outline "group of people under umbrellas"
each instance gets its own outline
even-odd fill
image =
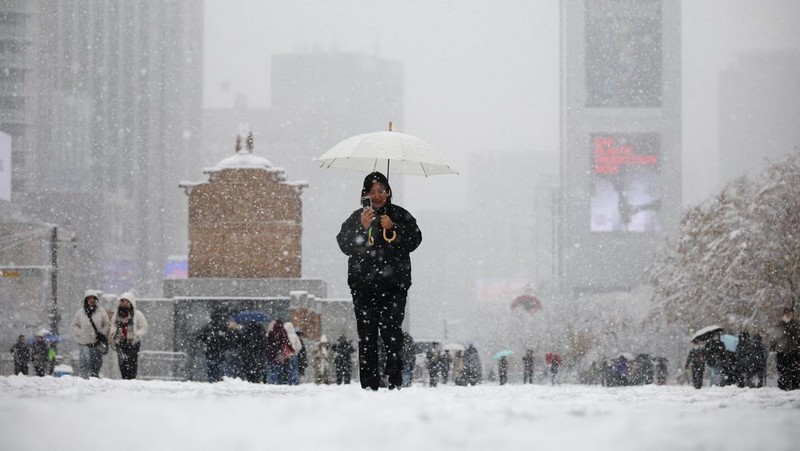
[[[784,390],[800,389],[800,328],[794,317],[794,307],[788,306],[783,309],[781,320],[777,325],[769,343],[765,343],[764,338],[759,332],[752,336],[745,329],[736,336],[723,334],[724,330],[719,326],[710,326],[695,333],[692,340],[692,348],[688,354],[685,367],[690,373],[693,386],[698,389],[702,387],[707,366],[709,368],[709,385],[736,385],[740,387],[752,387],[756,388],[764,386],[766,379],[767,360],[770,350],[775,351],[776,367],[778,374],[778,387]]]

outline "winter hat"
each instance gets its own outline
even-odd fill
[[[118,297],[118,304],[119,302],[120,304],[123,299],[127,299],[130,303],[131,307],[135,309],[135,295],[131,292],[126,292],[124,293]]]
[[[392,191],[386,176],[379,172],[372,172],[365,177],[363,184],[361,195],[362,197],[367,195],[371,188],[374,182],[378,182],[384,187],[387,192],[387,202],[391,203],[392,195]]]
[[[324,343],[328,343],[328,339],[327,339],[326,335],[323,334],[320,338],[319,342],[320,344]]]
[[[102,292],[98,290],[89,289],[85,291],[83,305],[85,310],[89,309],[88,300],[89,297],[94,297],[99,305],[100,299],[100,297]]]

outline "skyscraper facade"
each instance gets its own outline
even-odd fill
[[[80,265],[74,272],[76,292],[90,286],[118,293],[132,288],[139,295],[160,296],[165,262],[170,254],[186,252],[186,212],[184,194],[175,187],[195,170],[187,165],[199,143],[202,102],[202,77],[201,72],[203,17],[202,2],[187,0],[158,1],[96,0],[38,0],[31,3],[31,89],[28,94],[34,98],[27,118],[31,125],[18,169],[22,182],[14,186],[15,193],[28,210],[44,220],[61,225],[76,234]]]
[[[562,0],[562,113],[561,206],[559,274],[562,289],[571,294],[626,290],[646,281],[645,270],[651,260],[661,232],[676,224],[680,216],[681,194],[681,122],[680,3],[676,0]]]

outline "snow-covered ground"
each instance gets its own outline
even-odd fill
[[[192,382],[150,381],[11,376],[0,378],[0,449],[80,451],[95,450],[349,450],[591,450],[800,450],[800,391],[784,392],[772,387],[757,389],[717,387],[696,390],[688,386],[649,386],[609,388],[577,385],[486,385],[474,387],[440,386],[436,388],[416,386],[397,391],[366,392],[355,386],[269,386],[230,380],[215,384]]]

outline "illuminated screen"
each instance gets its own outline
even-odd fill
[[[585,46],[586,76],[586,105],[590,107],[624,108],[661,107],[662,81],[662,35],[661,0],[586,0]]]
[[[660,160],[660,136],[656,133],[612,134],[599,133],[591,135],[591,146],[593,154],[593,172],[591,207],[591,232],[657,232],[661,230],[660,210],[662,197],[662,185],[659,174]]]

